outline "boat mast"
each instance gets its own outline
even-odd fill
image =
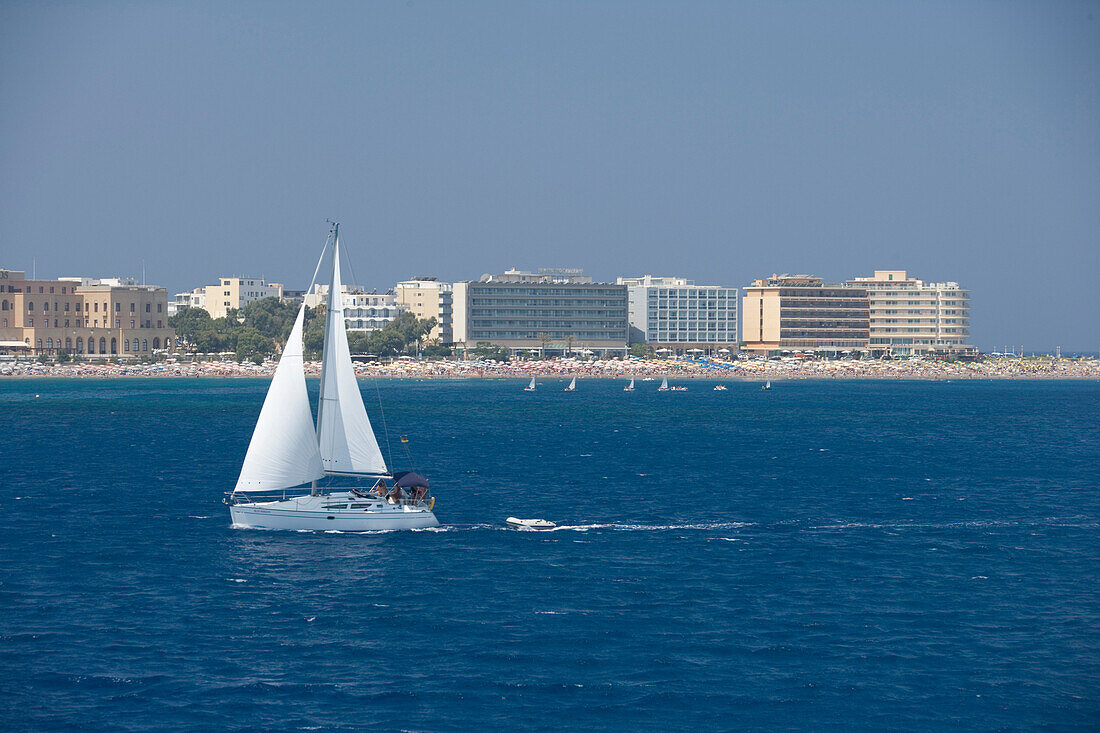
[[[334,297],[342,297],[342,293],[333,295],[333,285],[335,281],[335,270],[338,260],[338,222],[333,222],[333,240],[334,246],[332,256],[332,264],[329,281],[328,302],[326,308],[326,337],[323,344],[320,383],[318,395],[317,422],[318,438],[319,440],[322,423],[327,366],[329,359],[328,337],[327,328],[331,326],[330,315],[333,311]],[[319,495],[316,479],[311,483],[311,495]]]

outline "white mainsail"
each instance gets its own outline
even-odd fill
[[[667,377],[662,379],[661,386],[660,384],[659,390],[668,390],[669,388],[667,380]]]
[[[334,241],[331,282],[329,288],[316,438],[320,445],[320,456],[325,472],[387,474],[388,470],[366,412],[352,365],[345,327],[342,298],[338,233],[337,229]]]
[[[324,473],[306,387],[303,362],[303,326],[305,305],[298,314],[270,385],[248,448],[235,491],[264,491],[282,489],[300,485],[323,477]]]

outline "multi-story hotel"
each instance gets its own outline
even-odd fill
[[[421,277],[397,283],[395,291],[397,303],[406,306],[419,319],[435,318],[437,323],[429,335],[429,339],[438,341],[443,344],[453,344],[453,289],[451,283],[441,282],[432,277]]]
[[[689,353],[728,354],[737,353],[739,337],[738,319],[739,305],[737,288],[696,285],[687,279],[675,277],[656,277],[647,275],[642,277],[619,277],[616,283],[627,286],[631,342],[645,342],[656,351],[680,354]]]
[[[578,270],[542,270],[538,273],[524,272],[512,269],[500,275],[487,275],[475,282],[458,282],[453,285],[454,317],[454,339],[456,346],[467,351],[482,342],[508,348],[513,355],[566,355],[571,354],[624,355],[627,349],[628,329],[627,287],[623,285],[594,282]]]
[[[132,279],[61,278],[56,280],[26,280],[24,271],[0,270],[0,342],[23,342],[29,351],[36,354],[55,354],[61,351],[76,354],[149,356],[154,350],[169,349],[174,345],[174,332],[167,324],[167,293],[164,288],[139,285]]]
[[[846,286],[866,291],[869,301],[870,331],[869,348],[872,355],[877,356],[887,353],[900,356],[919,354],[969,355],[977,352],[976,348],[967,344],[969,337],[969,293],[955,282],[927,283],[911,277],[903,270],[876,270],[872,277],[857,277],[847,282]]]
[[[204,287],[191,292],[190,297],[192,303],[197,301],[198,290],[203,290],[201,307],[205,308],[214,319],[225,317],[230,309],[238,310],[250,303],[268,297],[283,298],[283,285],[279,283],[266,283],[263,278],[251,277],[219,277],[219,284]],[[182,294],[177,294],[177,304],[179,299]]]
[[[864,352],[868,349],[870,333],[868,296],[865,289],[838,284],[826,284],[819,278],[803,275],[774,275],[770,278],[755,281],[745,288],[741,318],[744,350],[762,354],[786,351],[813,351],[829,353]]]
[[[368,293],[357,287],[344,285],[342,289],[342,299],[345,323],[348,330],[364,332],[383,329],[387,323],[392,321],[401,313],[408,310],[408,306],[398,303],[393,292],[379,294],[375,292]],[[312,291],[304,296],[304,301],[307,306],[314,308],[327,303],[329,286],[316,284]]]

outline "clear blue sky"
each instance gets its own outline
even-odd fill
[[[30,270],[34,256],[40,276],[139,274],[145,260],[149,280],[177,292],[238,272],[305,287],[330,218],[339,218],[358,284],[382,289],[415,274],[463,280],[509,267],[574,266],[606,280],[620,274],[676,274],[707,283],[738,285],[774,272],[814,273],[833,281],[895,267],[929,280],[956,280],[973,290],[972,339],[987,350],[1013,343],[1032,349],[1100,349],[1100,4],[1064,2],[555,2],[447,3],[414,1],[390,3],[4,2],[0,16],[0,266]]]

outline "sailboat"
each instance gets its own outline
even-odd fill
[[[532,392],[536,390],[535,378],[532,378],[528,386],[524,387],[524,391]]]
[[[633,391],[635,390],[634,383],[634,379],[632,378],[629,383],[625,388],[624,386],[624,391]]]
[[[667,377],[662,379],[661,385],[658,387],[658,391],[669,391],[669,387]]]
[[[234,528],[361,531],[438,527],[426,479],[417,473],[389,471],[366,412],[350,358],[343,313],[338,224],[332,227],[332,261],[316,425],[312,416],[305,382],[303,336],[305,305],[300,308],[265,399],[235,487],[226,497]],[[317,482],[331,478],[354,479],[360,486],[349,487],[323,486]],[[327,240],[314,274],[315,283],[327,246]]]
[[[565,391],[575,391],[576,382],[576,378],[574,377],[573,377],[570,383],[564,390]]]
[[[766,380],[766,382],[764,386],[762,386],[762,389],[766,390],[770,390],[771,389],[771,385],[770,380]]]

